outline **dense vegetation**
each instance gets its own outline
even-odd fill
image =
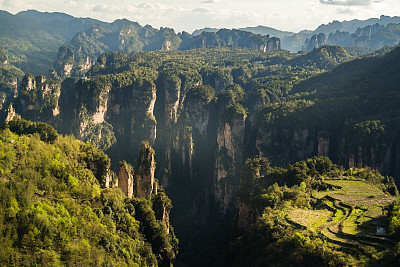
[[[221,47],[239,47],[260,50],[265,52],[280,49],[280,42],[278,38],[270,37],[237,30],[232,30],[222,29],[215,33],[204,32],[197,36],[191,35],[185,32],[176,34],[173,29],[165,28],[155,29],[148,25],[143,27],[136,23],[125,20],[118,20],[108,25],[94,25],[88,30],[78,33],[72,40],[70,45],[60,47],[55,65],[55,70],[60,77],[82,75],[88,69],[84,66],[98,58],[101,54],[113,51],[122,51],[130,55],[143,51],[166,50],[188,50],[198,48]],[[64,70],[72,66],[74,67],[66,71]]]
[[[117,189],[104,189],[110,165],[116,171],[123,159],[134,166],[143,140],[154,146],[157,162],[156,175],[175,205],[170,216],[181,243],[177,263],[186,266],[289,264],[316,265],[350,265],[394,262],[397,256],[393,243],[398,241],[398,204],[394,202],[397,192],[392,179],[382,175],[400,176],[399,108],[398,79],[400,56],[399,48],[386,48],[374,52],[368,49],[323,46],[308,53],[291,53],[285,50],[261,51],[273,39],[240,31],[222,30],[195,36],[185,33],[177,34],[169,28],[155,29],[124,20],[112,23],[84,24],[86,28],[75,36],[72,43],[59,49],[59,57],[51,78],[23,74],[10,64],[10,48],[0,52],[0,62],[7,71],[0,76],[4,98],[1,114],[9,119],[14,116],[12,108],[25,119],[50,123],[62,134],[71,134],[91,144],[60,136],[50,127],[39,122],[11,121],[3,131],[5,151],[19,149],[5,168],[3,226],[13,234],[1,236],[6,244],[3,255],[13,252],[4,262],[17,265],[44,262],[55,265],[81,261],[94,266],[108,260],[113,265],[164,265],[175,260],[177,245],[172,229],[167,233],[158,208],[169,210],[171,203],[162,191],[150,200],[128,199]],[[388,226],[389,240],[380,243],[364,234],[375,235],[374,227],[366,222],[372,213],[380,226]],[[353,198],[361,194],[363,205],[356,205],[337,195]],[[326,158],[304,159],[323,154],[349,170],[336,166]],[[233,243],[229,236],[234,216],[239,219],[233,226]],[[231,249],[226,259],[223,252],[229,245]],[[59,76],[79,75],[65,80]],[[243,220],[246,209],[252,214]],[[73,229],[63,229],[68,221]],[[106,149],[107,156],[97,148]]]
[[[7,52],[10,62],[25,72],[37,74],[47,74],[53,63],[56,57],[58,48],[69,41],[78,32],[88,28],[91,24],[103,22],[92,19],[75,18],[66,14],[60,13],[41,13],[33,10],[29,10],[13,15],[5,11],[0,11],[0,46]]]
[[[86,76],[75,83],[69,79],[59,83],[46,80],[45,84],[59,84],[60,96],[50,101],[49,109],[42,109],[42,95],[49,91],[37,86],[43,79],[26,75],[23,81],[36,81],[36,88],[31,88],[28,82],[23,83],[20,94],[15,100],[17,113],[35,120],[48,120],[63,133],[73,133],[80,138],[106,150],[112,159],[112,167],[117,168],[118,161],[126,159],[130,163],[135,162],[142,141],[147,140],[154,146],[158,165],[156,171],[161,184],[165,186],[176,207],[170,215],[182,245],[180,263],[202,264],[209,265],[222,255],[228,239],[229,226],[235,213],[235,198],[230,196],[226,214],[221,214],[218,201],[213,192],[218,185],[233,194],[239,185],[240,168],[246,158],[262,154],[270,159],[271,164],[283,166],[304,159],[306,155],[317,155],[318,137],[332,137],[331,148],[328,154],[334,160],[348,166],[350,157],[359,147],[373,140],[372,148],[379,151],[375,159],[381,160],[386,142],[392,142],[396,129],[388,125],[385,113],[377,113],[375,117],[365,117],[363,111],[356,111],[356,105],[371,106],[372,97],[367,102],[336,98],[340,89],[328,87],[325,77],[330,77],[332,86],[340,86],[342,81],[344,94],[357,94],[356,87],[346,84],[346,77],[358,77],[350,74],[380,64],[390,66],[382,60],[395,60],[397,49],[387,55],[360,59],[335,67],[339,64],[355,58],[339,46],[325,46],[308,53],[293,54],[279,49],[268,53],[251,49],[229,48],[213,48],[182,51],[158,51],[138,53],[131,55],[121,52],[102,54]],[[216,143],[217,136],[226,122],[235,132],[244,134],[237,147],[230,148]],[[294,134],[302,133],[305,129],[310,133],[308,139],[311,144],[311,152],[301,152],[302,147],[294,141]],[[217,157],[223,168],[230,172],[216,184],[215,179]],[[31,103],[32,110],[23,110],[27,103]],[[274,141],[263,140],[264,136],[271,136]],[[377,92],[374,101],[384,96]],[[396,102],[395,87],[391,101]],[[58,107],[60,112],[54,116],[53,110]],[[343,150],[337,144],[347,144]],[[347,119],[346,128],[344,122],[349,115],[353,120]],[[361,135],[365,140],[355,140]],[[246,120],[243,124],[238,123],[241,119]],[[269,129],[276,129],[270,135]]]
[[[96,164],[98,169],[109,166],[109,158],[101,151],[88,144],[77,140],[70,136],[60,136],[50,126],[40,123],[31,123],[21,120],[15,120],[5,125],[0,134],[0,162],[1,166],[0,191],[0,259],[1,265],[14,266],[34,266],[38,265],[55,266],[154,266],[166,264],[173,260],[177,251],[177,242],[172,229],[168,233],[163,222],[157,218],[153,209],[153,205],[171,205],[167,197],[161,192],[152,200],[128,198],[117,188],[101,189],[101,175],[97,178],[89,168],[90,164]]]
[[[226,264],[230,266],[263,266],[267,265],[278,266],[335,266],[391,264],[398,263],[398,239],[396,235],[398,228],[398,206],[389,204],[399,195],[393,180],[369,169],[355,169],[345,170],[335,165],[326,157],[315,157],[289,166],[285,169],[270,166],[266,158],[247,159],[242,175],[239,193],[239,214],[234,241],[231,245]],[[375,238],[376,225],[387,227],[388,212],[390,210],[390,238]]]

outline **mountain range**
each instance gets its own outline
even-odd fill
[[[316,34],[323,33],[328,36],[337,32],[352,34],[358,29],[377,24],[383,26],[400,23],[400,18],[384,16],[374,19],[345,21],[341,22],[337,21],[321,25],[313,31],[305,30],[298,33],[293,33],[262,26],[241,28],[237,31],[231,30],[229,37],[224,29],[224,36],[216,34],[221,30],[208,28],[197,30],[191,34],[184,32],[178,34],[172,29],[165,28],[155,29],[149,25],[142,26],[137,23],[126,20],[116,20],[112,24],[89,18],[78,18],[62,13],[56,12],[52,13],[29,10],[13,15],[5,11],[0,11],[0,44],[15,67],[34,74],[48,74],[49,70],[58,75],[62,75],[71,71],[74,67],[69,62],[73,58],[76,73],[82,73],[90,67],[101,53],[117,50],[129,53],[164,49],[176,50],[198,48],[203,48],[211,46],[234,46],[245,47],[267,51],[280,48],[295,52],[306,48],[305,41]],[[370,47],[369,43],[345,41],[333,41],[328,44],[337,44],[362,45]],[[73,54],[67,52],[65,46],[72,49]],[[279,38],[274,40],[268,41],[273,37]],[[382,44],[390,43],[386,41]],[[375,49],[380,48],[375,45]],[[67,70],[62,70],[65,66]],[[14,45],[18,42],[18,46]]]
[[[350,34],[354,33],[360,29],[377,24],[381,26],[386,26],[389,24],[400,24],[400,17],[395,16],[395,17],[381,15],[380,18],[372,18],[365,20],[360,20],[356,19],[348,21],[338,21],[336,20],[327,24],[323,24],[319,26],[314,30],[303,30],[297,33],[294,33],[280,30],[265,26],[249,27],[240,28],[240,30],[251,32],[257,34],[268,35],[277,37],[281,39],[281,48],[294,52],[300,51],[304,49],[306,39],[322,33],[326,36],[337,33],[337,31]],[[215,32],[219,30],[215,28],[205,28],[194,31],[193,34],[196,35],[204,31],[211,32]],[[332,42],[328,44],[333,44],[342,45],[339,43]],[[357,44],[353,44],[349,43],[349,46],[357,46]],[[363,46],[368,46],[364,44]]]
[[[397,266],[400,258],[400,199],[397,187],[400,181],[400,46],[388,46],[377,50],[383,43],[375,40],[391,40],[396,33],[396,18],[383,17],[366,21],[336,22],[318,27],[319,31],[305,31],[295,34],[274,31],[282,38],[268,36],[274,29],[259,26],[253,29],[268,35],[233,29],[213,29],[192,34],[167,28],[156,29],[123,19],[108,23],[72,17],[64,14],[29,11],[12,15],[3,11],[0,38],[0,119],[3,123],[0,134],[0,266],[67,266],[71,265],[110,266]],[[303,45],[308,51],[293,52],[279,48],[284,38]],[[326,44],[330,38],[343,42],[364,40],[367,47],[347,47]],[[42,74],[47,68],[52,68],[47,76]]]

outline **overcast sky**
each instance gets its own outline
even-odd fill
[[[400,16],[400,0],[250,0],[246,1],[230,0],[131,0],[0,0],[0,9],[15,13],[22,10],[35,9],[39,11],[62,12],[78,17],[90,17],[110,22],[116,19],[123,18],[138,22],[143,25],[149,24],[157,28],[162,27],[172,27],[178,32],[184,30],[190,32],[204,27],[233,28],[262,25],[273,27],[278,29],[297,32],[304,29],[315,29],[318,25],[336,20],[365,19],[382,15]]]

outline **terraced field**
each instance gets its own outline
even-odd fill
[[[387,224],[387,217],[385,211],[385,207],[396,198],[385,193],[379,188],[371,184],[357,180],[325,180],[325,182],[332,190],[315,192],[312,196],[316,202],[312,210],[296,209],[291,209],[288,213],[287,219],[289,223],[293,224],[298,228],[306,228],[314,232],[319,233],[325,237],[328,242],[338,245],[351,250],[358,250],[366,254],[373,252],[379,252],[393,247],[396,243],[390,239],[386,237],[385,233]]]

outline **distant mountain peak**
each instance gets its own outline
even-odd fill
[[[41,12],[37,10],[33,9],[29,9],[26,11],[21,11],[16,14],[17,17],[25,18],[27,19],[31,19],[40,22],[45,22],[57,20],[62,21],[66,21],[74,18],[74,17],[65,13],[59,12]]]

